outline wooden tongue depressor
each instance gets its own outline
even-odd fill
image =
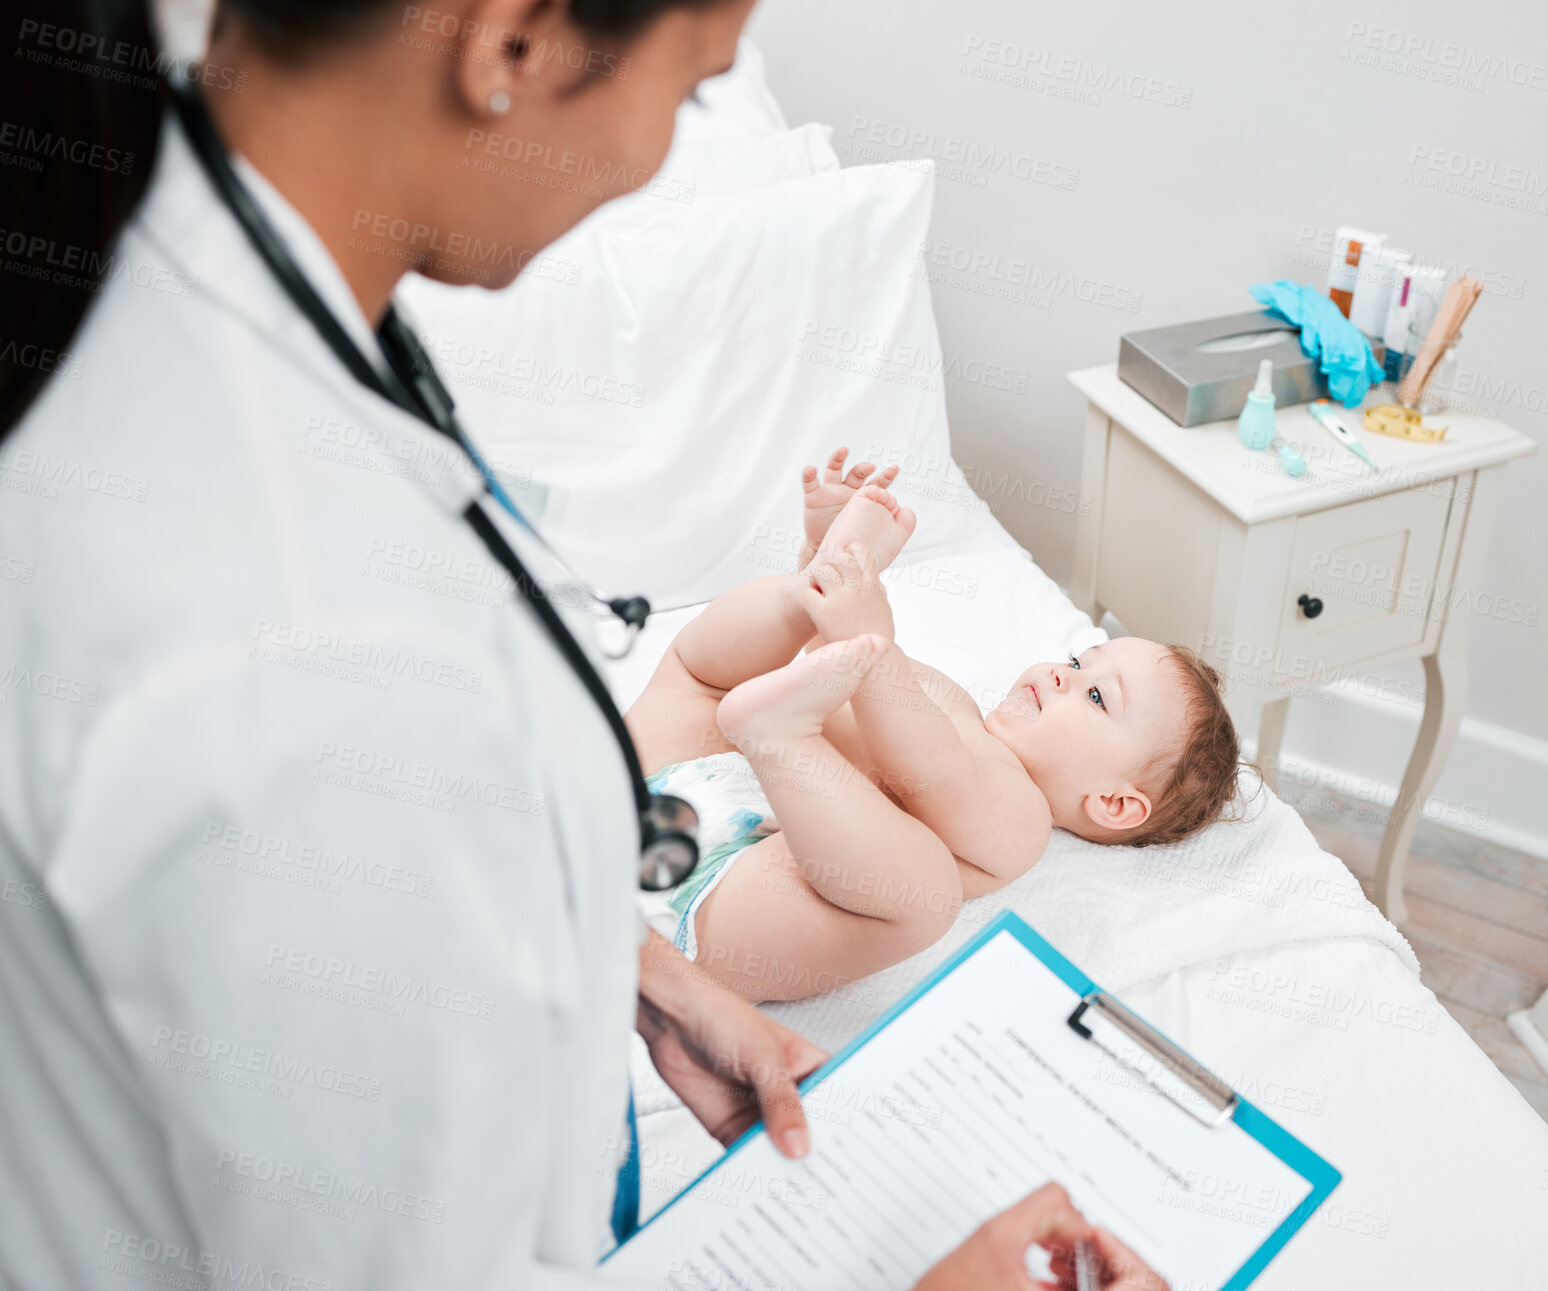
[[[1482,290],[1479,280],[1464,275],[1454,283],[1447,292],[1422,345],[1398,391],[1400,403],[1411,408],[1416,406],[1437,364],[1457,338],[1461,328]]]

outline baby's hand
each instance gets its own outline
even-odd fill
[[[842,550],[820,554],[806,572],[808,583],[801,596],[801,601],[818,633],[828,642],[847,640],[866,633],[880,634],[890,641],[894,639],[894,626],[890,608],[875,559],[861,544],[850,544]]]

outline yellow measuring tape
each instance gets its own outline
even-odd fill
[[[1367,431],[1420,443],[1434,443],[1444,438],[1447,427],[1424,426],[1420,412],[1395,404],[1386,404],[1372,407],[1363,414],[1363,426]]]

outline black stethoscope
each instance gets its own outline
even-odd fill
[[[698,866],[697,814],[686,800],[650,791],[623,718],[596,669],[485,510],[485,498],[493,498],[565,568],[564,564],[521,513],[459,425],[453,401],[424,349],[390,304],[376,332],[390,372],[383,374],[360,350],[311,285],[234,170],[227,151],[194,84],[178,68],[169,78],[173,101],[183,127],[208,178],[282,288],[352,375],[362,384],[456,442],[480,470],[485,492],[468,503],[463,515],[494,560],[504,569],[604,715],[624,758],[636,804],[640,836],[639,887],[660,891],[681,884]],[[591,599],[617,616],[628,627],[625,647],[615,658],[627,653],[652,610],[641,596],[609,598],[590,588]]]

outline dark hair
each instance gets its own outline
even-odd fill
[[[380,0],[219,0],[219,12],[236,14],[271,50],[296,57],[329,41],[346,40],[391,15],[399,6]],[[626,39],[634,35],[660,13],[672,8],[705,5],[712,0],[569,0],[568,17],[578,28],[598,38]]]
[[[1,435],[19,420],[52,372],[59,369],[107,268],[106,257],[121,227],[141,197],[156,157],[166,87],[146,4],[136,0],[21,0],[7,7],[16,49],[0,82],[0,119],[10,130],[0,154],[12,171],[0,184],[0,422]]]
[[[123,225],[142,197],[153,168],[167,96],[168,59],[160,50],[147,0],[19,0],[7,7],[7,21],[16,21],[15,49],[0,80],[0,123],[13,133],[0,139],[0,161],[17,169],[0,183],[0,438],[20,420],[52,372],[65,365],[68,350],[110,265],[109,255]],[[238,15],[268,46],[298,54],[358,35],[395,9],[387,0],[220,0],[219,13]],[[707,4],[714,0],[569,0],[570,19],[598,39],[627,40],[666,9]],[[63,259],[70,272],[55,273]]]

